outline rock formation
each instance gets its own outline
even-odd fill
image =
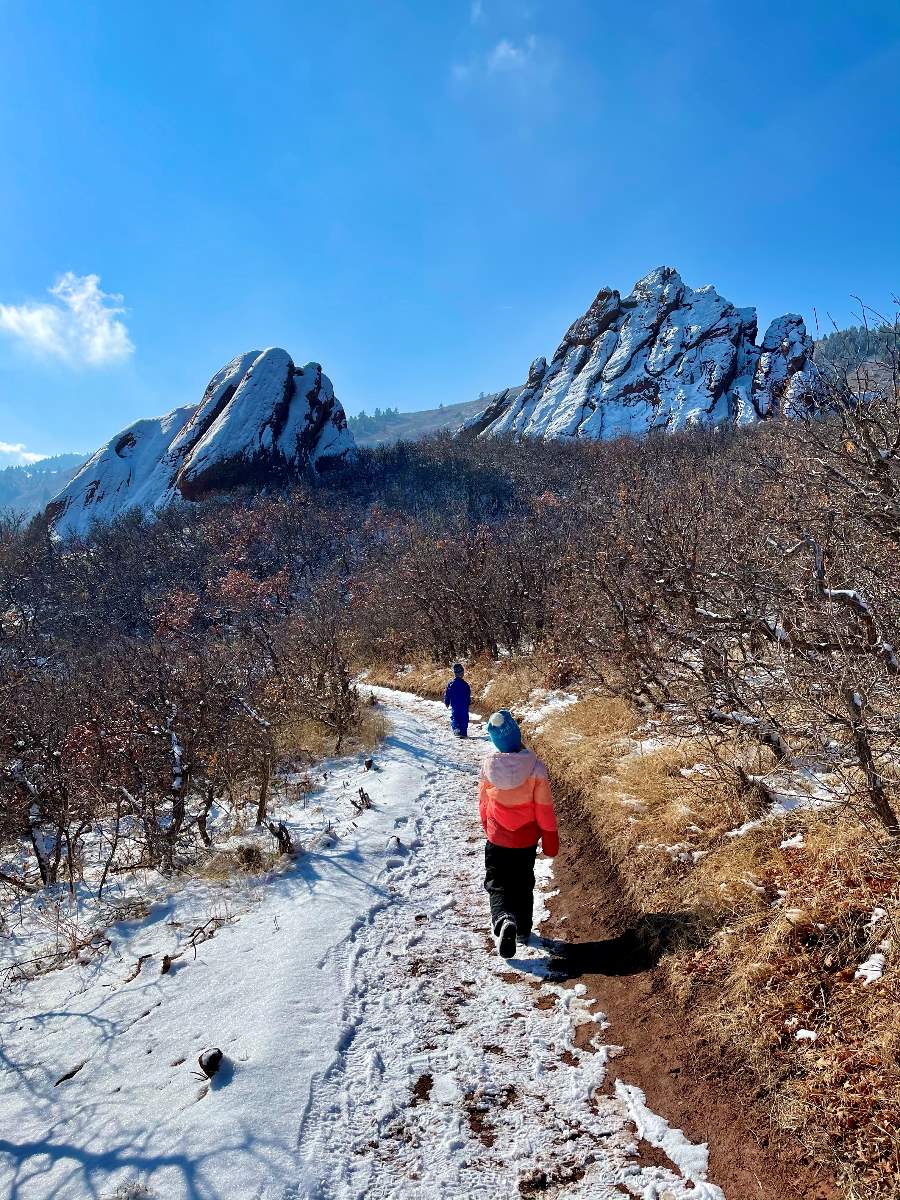
[[[756,345],[757,323],[754,308],[737,309],[708,285],[695,290],[687,286],[674,268],[660,267],[639,281],[624,300],[616,290],[602,289],[586,313],[572,324],[549,364],[541,357],[532,363],[525,388],[517,394],[502,393],[465,427],[477,435],[507,434],[544,438],[606,438],[624,434],[642,434],[654,429],[676,430],[695,423],[745,422],[801,411],[814,402],[815,385],[811,340],[800,316],[788,315],[772,322],[760,346]]]
[[[240,354],[212,377],[199,404],[174,410],[162,417],[137,421],[96,452],[47,508],[47,515],[58,535],[85,534],[95,521],[109,521],[130,508],[156,509],[174,501],[200,499],[212,493],[247,486],[262,488],[308,472],[322,473],[352,461],[357,451],[342,408],[335,397],[331,383],[317,362],[298,368],[283,349],[273,348]]]

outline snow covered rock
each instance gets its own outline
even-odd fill
[[[284,349],[271,348],[239,355],[214,375],[198,405],[176,409],[162,417],[137,421],[96,452],[46,509],[48,518],[59,535],[84,534],[95,521],[109,521],[130,508],[156,509],[176,500],[197,500],[213,492],[244,486],[262,487],[311,470],[320,473],[352,461],[357,451],[342,407],[318,363],[297,367]]]
[[[738,309],[709,286],[692,290],[672,267],[660,267],[641,279],[624,300],[616,290],[602,289],[586,313],[570,326],[549,365],[543,357],[533,361],[525,388],[515,396],[505,392],[465,427],[477,435],[509,434],[545,438],[601,438],[702,424],[751,421],[800,410],[814,400],[813,344],[800,317],[791,315],[772,321],[761,346],[756,345],[757,323],[754,308]]]
[[[813,339],[808,335],[802,317],[791,314],[772,321],[766,333],[756,362],[751,388],[751,399],[755,412],[762,418],[782,413],[789,415],[801,413],[813,404],[815,399],[815,374],[812,365]]]

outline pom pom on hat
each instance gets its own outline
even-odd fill
[[[488,734],[495,748],[502,753],[514,753],[519,751],[522,745],[520,728],[510,712],[504,709],[493,713],[489,719],[487,725]]]

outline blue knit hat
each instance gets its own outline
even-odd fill
[[[492,714],[487,723],[488,734],[495,748],[502,753],[516,753],[522,748],[521,732],[519,726],[509,711],[504,709]]]
[[[453,665],[453,673],[455,677],[462,677],[464,674],[464,668],[462,664],[458,662]]]

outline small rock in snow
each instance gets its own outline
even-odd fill
[[[212,1078],[220,1069],[224,1056],[222,1051],[218,1048],[210,1048],[202,1052],[199,1056],[198,1060],[201,1070],[207,1078]]]

